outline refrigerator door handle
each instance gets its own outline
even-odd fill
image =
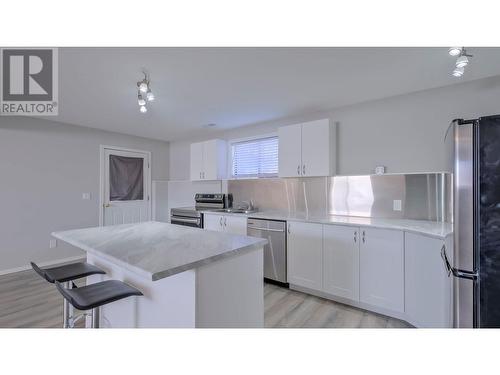
[[[461,270],[455,268],[450,265],[446,252],[446,248],[444,244],[441,249],[441,256],[444,262],[448,276],[452,273],[454,277],[472,280],[477,280],[478,276],[478,272],[473,272]]]
[[[452,268],[448,260],[446,252],[446,247],[443,243],[443,245],[441,249],[441,258],[442,258],[447,272],[447,276],[449,277],[452,271]]]

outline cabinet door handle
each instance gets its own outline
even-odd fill
[[[222,227],[223,224],[222,223],[223,218],[221,215],[220,220],[220,226]]]
[[[297,174],[300,175],[300,165],[298,165],[297,170]]]
[[[290,227],[290,223],[288,223],[288,231],[289,235],[291,232]]]
[[[362,234],[362,242],[365,243],[366,242],[365,239],[365,231],[363,231]]]
[[[199,173],[199,177],[201,180],[202,176],[201,178],[202,175],[200,171]]]
[[[307,174],[306,173],[306,167],[304,163],[303,168],[303,175]]]
[[[355,231],[354,234],[354,241],[356,244],[357,240],[357,231]]]
[[[227,226],[227,217],[224,217],[224,226]]]

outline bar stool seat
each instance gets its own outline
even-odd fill
[[[72,306],[80,310],[92,310],[92,321],[91,328],[100,328],[100,307],[109,303],[132,296],[143,296],[142,292],[131,286],[119,280],[107,280],[75,289],[70,289],[64,288],[62,284],[57,281],[55,283],[56,287],[63,296]]]
[[[125,298],[136,295],[137,296],[143,295],[140,291],[119,280],[106,280],[108,281],[99,282],[74,289],[66,289],[60,283],[56,281],[56,286],[62,295],[76,308],[80,310],[89,310]]]
[[[53,283],[56,281],[61,282],[65,282],[74,280],[96,274],[105,274],[105,272],[99,268],[91,264],[85,262],[73,263],[61,266],[43,269],[39,268],[34,262],[31,262],[31,266],[37,273],[48,281],[48,282]]]
[[[85,262],[73,263],[55,267],[43,269],[39,267],[34,262],[30,262],[34,271],[47,281],[51,283],[60,282],[65,283],[67,288],[76,287],[71,281],[97,274],[105,274],[105,271],[91,264]],[[68,328],[73,325],[76,321],[82,317],[82,316],[77,317],[73,316],[73,312],[67,300],[63,299],[63,328]]]

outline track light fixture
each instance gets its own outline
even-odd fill
[[[152,102],[156,98],[151,90],[150,83],[150,79],[148,75],[143,71],[144,77],[142,81],[137,82],[138,92],[138,104],[140,107],[140,113],[147,113],[147,108],[146,106],[147,102]]]
[[[458,48],[460,47],[451,47],[448,51],[449,55],[453,56],[457,56],[457,59],[455,63],[455,68],[452,73],[453,76],[458,77],[462,77],[464,73],[465,69],[465,67],[469,64],[470,60],[469,58],[473,57],[473,55],[467,54],[466,50],[464,47]]]

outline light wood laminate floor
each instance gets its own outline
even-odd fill
[[[264,288],[265,298],[265,327],[270,328],[402,328],[409,327],[408,323],[351,307],[331,301],[266,283]],[[34,271],[30,270],[12,274],[0,276],[0,328],[60,328],[62,324],[62,298],[54,286],[41,279]]]

